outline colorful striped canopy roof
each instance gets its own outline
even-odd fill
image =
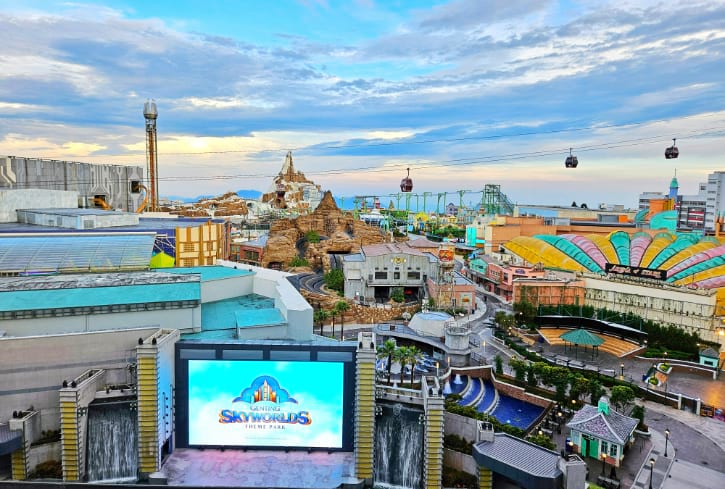
[[[725,245],[716,237],[661,231],[653,235],[643,232],[637,232],[631,235],[623,231],[617,231],[606,235],[584,235],[566,234],[557,236],[549,235],[536,235],[532,237],[517,237],[503,245],[506,249],[532,264],[540,264],[548,268],[604,274],[606,264],[611,264],[661,270],[666,271],[666,282],[674,285],[698,287],[707,289],[725,287]]]

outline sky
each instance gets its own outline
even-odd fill
[[[682,194],[695,194],[710,172],[725,170],[721,155],[725,140],[725,1],[682,1],[410,0],[140,1],[68,2],[0,0],[0,116],[0,154],[99,163],[146,166],[143,103],[152,98],[158,106],[159,193],[163,196],[213,195],[240,189],[267,190],[291,150],[297,168],[337,196],[394,194],[409,167],[416,194],[482,190],[485,184],[496,184],[514,203],[560,205],[609,203],[635,207],[641,191],[666,191],[676,172]],[[663,153],[676,137],[680,158],[666,161]],[[570,148],[580,161],[576,170],[563,167]],[[480,200],[480,193],[464,195],[464,203]]]

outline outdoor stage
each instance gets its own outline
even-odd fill
[[[162,471],[168,478],[168,486],[217,486],[255,488],[309,488],[322,489],[339,487],[343,482],[347,482],[354,471],[354,456],[352,452],[334,452],[291,450],[287,453],[283,450],[268,451],[233,449],[185,449],[175,450],[162,466]]]

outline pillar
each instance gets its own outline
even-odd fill
[[[479,467],[478,479],[479,481],[479,489],[493,489],[493,473],[490,469],[483,467]]]
[[[436,489],[442,487],[443,455],[444,421],[444,402],[443,398],[436,391],[434,395],[430,395],[425,398],[425,410],[426,414],[424,452],[424,487],[427,489]]]
[[[76,389],[62,389],[60,392],[60,418],[61,440],[61,459],[63,471],[63,481],[81,481],[83,474],[82,468],[85,466],[84,461],[85,457],[81,445],[81,435],[84,412],[79,412],[79,409]]]
[[[159,412],[158,391],[158,345],[145,343],[137,347],[137,369],[138,421],[138,456],[139,472],[142,477],[159,470],[160,460],[158,445]]]
[[[374,473],[374,444],[375,422],[375,364],[376,356],[375,335],[370,332],[360,332],[358,336],[358,347],[356,357],[355,414],[355,476],[365,481],[366,485],[371,486],[373,481]]]

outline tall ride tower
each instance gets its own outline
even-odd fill
[[[156,105],[153,100],[147,100],[144,105],[143,114],[145,118],[146,137],[147,173],[149,185],[148,190],[149,194],[147,210],[153,212],[158,210],[158,181],[157,142],[156,121],[158,114]]]

